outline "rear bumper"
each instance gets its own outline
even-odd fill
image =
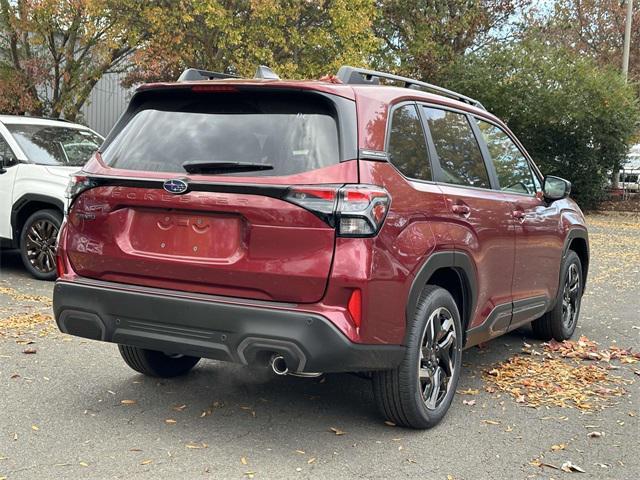
[[[365,345],[352,343],[328,320],[320,315],[296,310],[294,305],[279,305],[266,302],[253,302],[249,305],[233,302],[229,299],[199,295],[182,296],[179,292],[148,288],[141,288],[107,282],[68,282],[59,280],[54,287],[53,304],[55,319],[61,331],[75,336],[162,351],[167,353],[188,355],[246,364],[265,364],[274,353],[283,354],[291,371],[303,372],[338,372],[388,369],[396,367],[404,357],[404,347],[399,345]]]

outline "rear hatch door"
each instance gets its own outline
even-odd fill
[[[351,100],[317,93],[249,89],[202,91],[183,88],[172,91],[143,92],[142,98],[134,98],[131,108],[86,169],[89,188],[76,198],[69,213],[66,250],[74,270],[81,276],[123,283],[227,296],[296,303],[316,302],[322,298],[331,269],[336,231],[321,211],[331,212],[335,191],[341,184],[357,182],[356,148],[351,138],[344,140],[345,130],[355,128],[355,106]],[[295,199],[316,200],[319,206],[311,211]]]

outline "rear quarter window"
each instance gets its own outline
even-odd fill
[[[340,147],[337,115],[330,102],[316,95],[260,93],[228,93],[204,94],[187,91],[172,95],[171,99],[150,101],[140,105],[126,124],[102,152],[103,161],[114,168],[185,173],[183,162],[246,162],[271,165],[274,169],[244,173],[226,173],[235,176],[278,176],[291,175],[329,166],[340,162]]]

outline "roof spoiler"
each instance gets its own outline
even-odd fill
[[[177,80],[178,82],[189,81],[194,81],[242,78],[236,75],[210,71],[193,68],[189,68],[184,70]],[[268,67],[261,64],[256,70],[254,77],[256,79],[261,79],[278,80],[281,78]]]
[[[479,101],[453,91],[431,84],[410,78],[373,70],[348,66],[342,66],[337,73],[337,77],[345,84],[357,84],[380,85],[380,79],[388,80],[400,83],[403,87],[422,90],[426,90],[464,102],[484,110],[487,110]]]

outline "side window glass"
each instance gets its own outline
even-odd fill
[[[534,195],[536,192],[536,185],[534,175],[527,160],[520,150],[504,131],[498,127],[482,120],[477,120],[479,128],[485,140],[494,165],[496,170],[500,186],[503,191],[507,191]]]
[[[388,152],[390,156],[390,160],[405,176],[421,180],[432,180],[432,174],[427,152],[427,148],[423,130],[415,105],[406,105],[395,110],[392,116]]]
[[[16,159],[9,145],[4,138],[0,134],[0,155],[4,160],[6,165],[11,165],[16,163]]]
[[[449,111],[428,107],[424,107],[429,128],[444,176],[443,182],[454,184],[483,188],[490,188],[490,183],[485,163],[475,136],[466,115]]]

